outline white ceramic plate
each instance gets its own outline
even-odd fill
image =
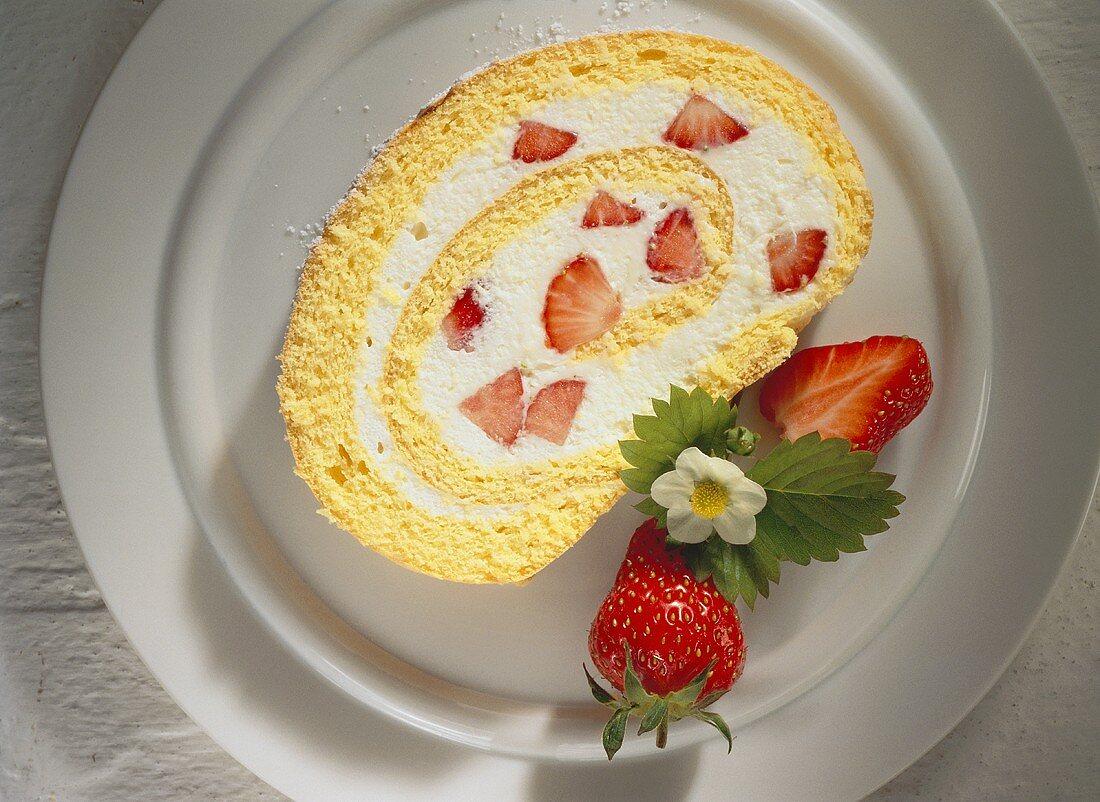
[[[675,797],[860,796],[901,770],[947,732],[987,690],[1025,637],[1079,528],[1096,479],[1100,418],[1094,405],[1098,229],[1090,192],[1063,125],[1031,62],[994,9],[981,3],[782,2],[633,3],[624,17],[591,3],[488,2],[202,3],[164,3],[135,39],[96,104],[70,167],[50,246],[43,315],[43,380],[51,442],[67,506],[86,558],[109,606],[153,672],[186,711],[241,762],[297,799],[386,796]],[[398,569],[326,523],[293,470],[274,391],[276,361],[303,251],[297,234],[337,200],[376,144],[459,74],[562,29],[578,35],[609,21],[621,27],[682,27],[752,45],[804,78],[832,103],[864,163],[876,203],[874,245],[857,281],[803,336],[806,344],[908,332],[927,344],[937,385],[931,405],[880,460],[909,498],[894,526],[865,552],[832,565],[788,566],[774,595],[745,617],[750,656],[746,675],[719,706],[739,735],[732,757],[698,725],[678,728],[668,752],[654,757],[649,741],[632,740],[612,766],[600,763],[601,710],[589,702],[581,673],[586,630],[639,516],[621,504],[572,550],[523,588],[456,586]]]

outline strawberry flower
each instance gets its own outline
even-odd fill
[[[675,469],[659,476],[652,484],[651,495],[655,502],[668,510],[667,521],[670,537],[682,543],[702,543],[716,530],[721,539],[734,545],[743,545],[752,541],[756,534],[756,515],[767,503],[766,490],[746,476],[738,466],[722,458],[708,456],[695,446],[680,453],[675,462]]]

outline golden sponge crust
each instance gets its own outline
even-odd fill
[[[835,183],[837,230],[834,265],[811,284],[800,302],[751,322],[701,369],[697,382],[711,392],[734,393],[780,364],[794,348],[797,331],[850,281],[870,242],[872,207],[861,166],[828,105],[789,73],[751,50],[707,37],[672,32],[634,32],[582,38],[504,60],[460,83],[396,134],[333,212],[303,271],[282,354],[278,392],[297,469],[322,504],[322,513],[370,547],[415,570],[461,582],[512,582],[527,578],[569,548],[624,491],[616,472],[624,465],[613,443],[598,447],[578,459],[552,461],[523,471],[523,477],[535,476],[533,491],[511,471],[488,471],[442,448],[407,378],[415,367],[406,350],[388,352],[382,387],[369,389],[385,410],[399,455],[379,454],[372,444],[360,442],[355,413],[355,377],[377,272],[397,232],[406,226],[435,178],[491,133],[559,94],[587,94],[615,85],[678,80],[686,91],[724,90],[744,97],[806,138],[818,163],[818,171]],[[409,501],[386,469],[386,460],[398,457],[429,483],[470,502],[470,515],[436,515]],[[409,318],[402,336],[421,339],[442,314],[439,298],[464,285],[460,270],[433,268],[409,298],[430,314]],[[633,340],[616,344],[615,334],[588,350],[621,348],[659,334],[665,324],[651,322],[633,328]],[[705,306],[705,291],[693,289],[678,301],[681,316]],[[671,149],[653,148],[695,162],[694,172],[707,169],[695,158]],[[585,166],[571,162],[560,168],[565,177]],[[484,502],[502,506],[490,515],[479,509]],[[710,251],[723,248],[716,233]],[[416,457],[429,444],[430,455]],[[721,210],[721,200],[706,205]]]

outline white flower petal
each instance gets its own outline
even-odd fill
[[[727,486],[728,499],[727,504],[727,509],[735,509],[745,514],[754,515],[762,510],[767,502],[767,496],[765,490],[758,484],[750,479],[743,478],[733,486]]]
[[[710,463],[714,458],[709,457],[696,447],[691,447],[681,452],[676,461],[676,472],[697,483],[711,477]]]
[[[667,520],[669,534],[676,540],[683,543],[700,543],[707,539],[713,530],[713,522],[699,517],[692,510],[689,506],[680,506],[669,509]]]
[[[740,467],[733,463],[724,459],[715,457],[710,457],[708,467],[710,474],[708,478],[726,486],[729,491],[732,491],[736,485],[744,479],[744,474]]]
[[[744,545],[750,543],[756,536],[756,520],[755,515],[747,515],[729,506],[725,511],[711,522],[722,540],[735,545]]]
[[[695,487],[695,483],[677,470],[673,470],[661,475],[653,482],[650,493],[654,501],[662,506],[670,509],[675,506],[682,506],[687,504]]]

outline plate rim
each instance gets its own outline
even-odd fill
[[[60,456],[70,445],[61,445],[68,435],[58,435],[67,428],[62,422],[57,399],[64,398],[57,389],[68,381],[68,376],[56,374],[60,358],[56,333],[63,322],[64,304],[58,299],[61,243],[73,214],[79,214],[79,204],[74,198],[79,192],[74,176],[79,176],[81,161],[87,159],[94,137],[99,135],[104,109],[118,91],[118,75],[131,68],[137,58],[135,54],[150,50],[154,34],[163,34],[170,11],[178,17],[185,2],[164,2],[154,13],[132,42],[101,91],[74,151],[62,190],[47,250],[47,266],[43,284],[42,312],[40,326],[42,392],[51,453],[58,475],[66,474],[69,478],[61,482],[67,509],[73,514],[64,485],[72,486],[76,469],[72,467],[71,455]],[[1017,57],[1022,53],[1029,68],[1034,72],[1045,92],[1046,105],[1053,110],[1056,124],[1065,140],[1069,141],[1075,160],[1073,167],[1079,180],[1084,174],[1079,151],[1069,134],[1064,117],[1042,79],[1037,64],[1001,11],[993,5],[982,2],[970,5],[993,10],[1014,43]],[[1011,650],[1003,659],[1000,667],[984,685],[972,704],[964,709],[953,722],[914,757],[924,752],[962,719],[998,679],[1026,639],[1055,586],[1053,580],[1046,588]],[[108,593],[103,593],[104,600],[143,661],[183,709],[190,714],[189,707],[183,705],[164,679],[139,650],[124,620],[129,615],[119,615]],[[1065,541],[1065,550],[1058,562],[1060,573],[1079,534],[1092,497],[1091,492],[1081,505],[1073,535]],[[104,588],[104,567],[89,559],[84,539],[78,534],[77,539],[94,580],[102,592]],[[1093,452],[1091,481],[1085,478],[1094,491],[1100,470],[1100,449]],[[224,748],[262,776],[261,772],[241,758],[212,732],[210,727],[203,726]],[[1093,196],[1091,211],[1095,238],[1097,216],[1096,201]],[[303,3],[300,9],[320,6],[319,2]],[[75,519],[72,528],[77,532]],[[70,211],[76,205],[78,212]]]

